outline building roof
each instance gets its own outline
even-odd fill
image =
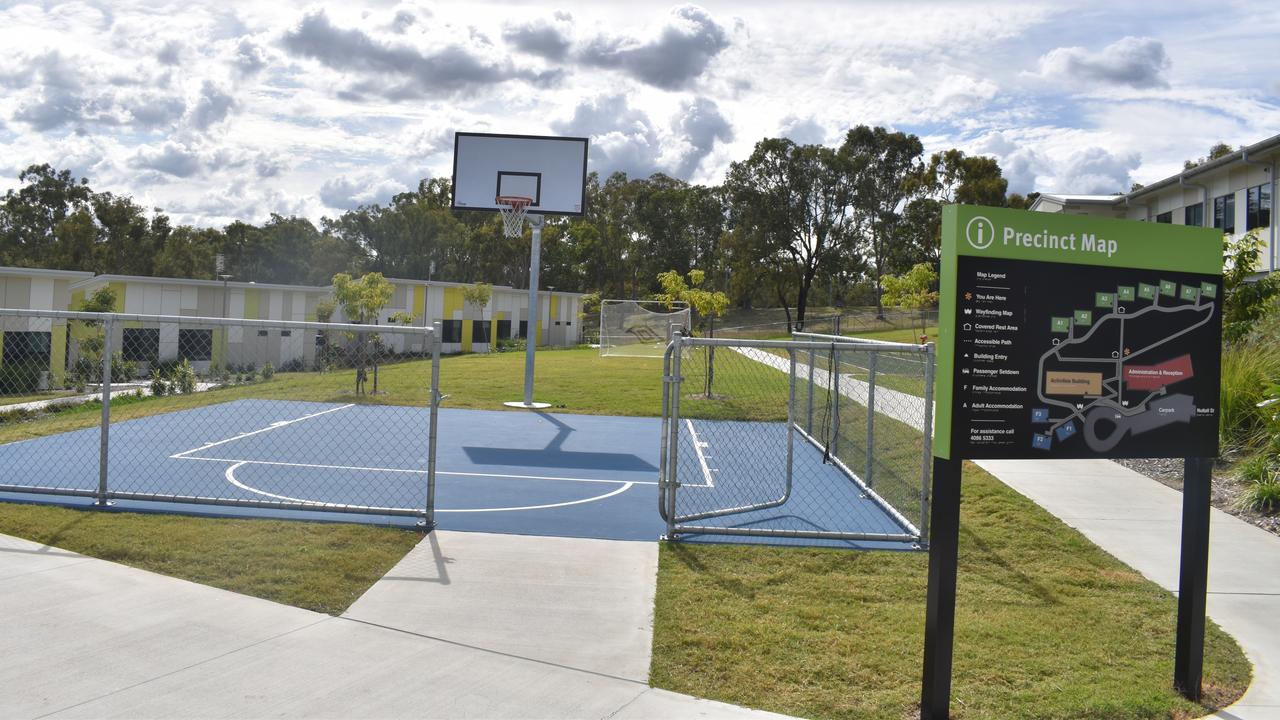
[[[469,287],[475,284],[449,281],[410,279],[404,278],[386,277],[385,279],[394,284],[404,284],[449,287]],[[527,288],[515,288],[511,286],[499,285],[491,285],[493,290],[520,292],[527,292]],[[585,294],[580,292],[556,291],[558,295],[569,295],[580,296]],[[539,292],[552,292],[549,288],[543,287]]]
[[[103,282],[137,282],[141,283],[190,285],[222,288],[225,282],[219,280],[214,280],[126,275],[104,274],[94,276],[72,284],[72,288],[79,288]],[[235,281],[227,281],[225,285],[230,288],[245,289],[251,288],[273,290],[329,292],[331,286],[313,286]]]
[[[93,273],[89,271],[76,271],[38,268],[31,268],[8,266],[0,266],[0,275],[15,275],[45,277],[72,279],[83,279],[92,277]]]

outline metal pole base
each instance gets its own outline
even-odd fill
[[[507,407],[527,409],[544,409],[552,407],[550,403],[540,402],[509,401],[502,403]]]

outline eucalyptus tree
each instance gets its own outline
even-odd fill
[[[740,246],[749,251],[752,261],[771,268],[778,296],[785,308],[790,305],[790,293],[794,291],[795,325],[803,327],[808,300],[815,276],[826,265],[856,253],[853,219],[853,175],[844,156],[829,148],[818,145],[799,145],[786,138],[767,138],[757,143],[750,157],[731,164],[723,187],[730,204],[730,221],[744,237],[739,238]]]

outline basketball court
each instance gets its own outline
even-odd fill
[[[266,400],[239,400],[114,424],[111,431],[113,488],[133,493],[259,501],[256,507],[118,500],[113,509],[414,525],[414,518],[378,514],[376,508],[420,507],[426,502],[427,408]],[[645,541],[657,541],[666,530],[658,509],[659,419],[442,408],[439,412],[436,518],[439,529],[530,535]],[[684,492],[732,497],[734,483],[749,479],[753,486],[781,471],[781,462],[710,442],[728,422],[733,425],[735,438],[751,432],[763,439],[777,433],[779,424],[692,420],[678,451],[699,459],[704,478],[681,486]],[[0,465],[43,468],[42,475],[15,479],[15,484],[87,490],[97,487],[98,428],[90,428],[0,446]],[[791,524],[805,514],[806,496],[829,503],[833,493],[868,532],[899,532],[895,520],[865,497],[813,447],[796,446],[807,479],[784,507],[719,519],[720,523],[766,526],[773,522]],[[4,500],[90,504],[90,499],[5,493]],[[324,504],[362,505],[371,508],[366,514],[323,513]],[[271,508],[271,501],[316,503],[318,512]],[[893,543],[843,544],[845,547],[895,547]],[[828,544],[779,538],[771,541],[790,544]],[[381,428],[374,434],[353,433],[352,427]]]

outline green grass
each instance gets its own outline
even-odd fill
[[[890,329],[862,332],[845,333],[851,337],[913,344],[919,343],[921,332],[919,326],[912,328]],[[923,334],[927,335],[929,342],[937,342],[938,332],[937,325],[926,327]]]
[[[0,503],[0,532],[122,564],[328,614],[340,614],[420,540],[420,533],[398,529],[352,524],[201,518],[173,515],[103,512],[24,504]]]
[[[977,467],[966,467],[956,625],[953,716],[959,718],[1193,718],[1236,699],[1249,684],[1250,666],[1235,642],[1211,623],[1206,635],[1205,707],[1184,701],[1171,689],[1176,599]],[[912,718],[918,702],[928,557],[917,553],[862,553],[828,549],[666,544],[661,547],[651,681],[658,687],[783,713],[822,718]]]

